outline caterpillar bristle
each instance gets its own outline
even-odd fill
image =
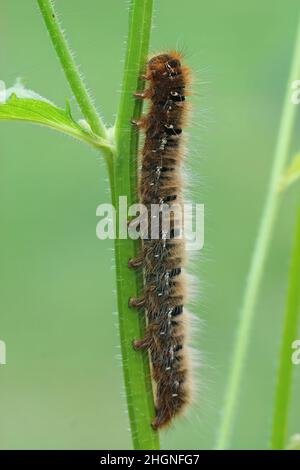
[[[182,64],[182,58],[179,52],[173,51],[156,55],[149,60],[146,72],[143,78],[149,82],[146,91],[134,93],[137,99],[148,99],[150,103],[147,114],[138,121],[133,121],[134,125],[145,130],[145,139],[141,157],[141,169],[139,185],[139,201],[151,212],[151,205],[157,204],[162,208],[170,209],[170,229],[167,237],[161,228],[157,239],[144,239],[141,256],[129,261],[130,268],[143,267],[144,275],[144,290],[142,299],[130,299],[130,305],[137,308],[145,307],[147,319],[147,326],[144,338],[134,341],[134,349],[147,350],[150,356],[152,376],[155,390],[156,415],[151,424],[155,430],[169,426],[175,417],[183,413],[192,398],[191,377],[191,363],[187,344],[188,338],[188,316],[184,307],[187,301],[187,282],[184,267],[186,263],[185,241],[177,236],[182,225],[182,221],[175,211],[176,206],[183,207],[183,188],[182,165],[185,153],[182,129],[186,125],[189,106],[185,98],[190,95],[191,74],[188,67]],[[151,214],[148,218],[150,229],[155,222]]]

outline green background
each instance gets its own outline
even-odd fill
[[[57,133],[27,124],[0,122],[0,338],[7,344],[7,365],[0,367],[0,448],[5,449],[106,449],[131,447],[125,403],[118,340],[112,243],[96,239],[96,206],[109,200],[107,177],[101,156],[89,148]],[[189,170],[192,200],[205,203],[205,247],[193,263],[193,271],[198,276],[199,294],[193,310],[201,320],[201,330],[195,344],[202,353],[199,398],[191,413],[161,435],[164,448],[212,448],[218,431],[226,382],[231,365],[231,354],[247,272],[267,187],[295,35],[299,5],[298,0],[200,0],[163,0],[156,3],[151,49],[155,52],[169,48],[182,49],[195,74],[192,118],[187,166]],[[232,444],[234,448],[267,448],[269,444],[275,378],[297,192],[295,187],[284,196],[264,277],[247,359]],[[128,4],[127,0],[58,0],[57,5],[78,61],[101,112],[109,123],[113,122],[119,97],[127,26]],[[34,0],[0,0],[0,77],[10,87],[18,76],[23,77],[29,87],[62,107],[69,96],[75,115],[76,105],[56,58]],[[300,431],[300,369],[296,368],[289,434]]]

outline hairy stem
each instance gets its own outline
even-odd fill
[[[155,414],[148,356],[134,351],[132,345],[133,340],[143,335],[145,327],[145,319],[143,315],[129,309],[128,304],[129,297],[138,295],[142,286],[142,276],[128,269],[128,260],[137,255],[139,248],[139,243],[130,239],[124,239],[118,236],[121,223],[119,219],[119,203],[121,195],[126,197],[129,206],[137,200],[137,173],[138,133],[132,128],[130,121],[133,117],[137,119],[141,115],[142,104],[133,98],[133,93],[138,89],[142,89],[143,85],[140,76],[144,68],[148,52],[152,15],[152,0],[131,0],[128,42],[121,98],[115,128],[108,131],[98,115],[85,87],[57,19],[52,0],[37,0],[55,49],[76,98],[84,115],[94,133],[110,141],[111,149],[102,149],[107,162],[113,203],[115,207],[117,216],[115,248],[118,304],[122,357],[128,408],[133,444],[135,449],[159,449],[159,435],[151,429],[151,422]]]
[[[288,418],[292,381],[292,363],[291,359],[292,349],[292,345],[297,335],[297,331],[300,315],[300,206],[299,204],[294,245],[292,250],[287,304],[285,315],[281,349],[277,381],[273,426],[272,439],[271,443],[272,449],[277,450],[284,449],[286,444]]]
[[[137,297],[141,291],[142,285],[142,276],[128,268],[128,260],[136,256],[140,248],[140,242],[129,239],[118,238],[118,233],[121,223],[118,217],[119,203],[119,196],[127,196],[128,207],[137,201],[137,172],[138,134],[129,121],[133,118],[138,119],[141,113],[142,104],[133,98],[133,92],[143,89],[143,83],[140,77],[144,69],[147,57],[151,27],[152,9],[152,0],[131,0],[130,7],[129,29],[125,67],[120,104],[115,126],[116,147],[113,198],[117,213],[117,237],[115,247],[119,320],[122,358],[129,417],[133,443],[135,449],[159,449],[158,433],[152,430],[151,422],[155,414],[148,355],[133,350],[132,341],[143,336],[145,328],[145,318],[143,313],[130,309],[128,303],[129,297]]]
[[[107,138],[107,130],[98,113],[89,95],[74,59],[73,55],[69,47],[61,27],[59,23],[58,18],[54,9],[54,4],[53,0],[37,0],[41,12],[54,47],[62,66],[68,81],[84,116],[94,133],[103,138]]]
[[[225,397],[223,414],[217,444],[217,449],[226,449],[229,445],[234,423],[236,409],[243,372],[245,369],[245,361],[248,348],[250,334],[255,312],[255,308],[266,259],[279,206],[280,198],[280,194],[278,190],[278,185],[288,158],[291,140],[296,114],[297,108],[291,101],[291,85],[294,80],[299,78],[300,70],[300,21],[299,23],[297,36],[289,79],[288,80],[285,100],[275,153],[272,172],[267,197],[262,217],[259,231],[252,259],[243,303],[240,314],[240,319],[234,349],[232,362],[230,366],[230,375]]]

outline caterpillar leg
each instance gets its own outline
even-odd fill
[[[129,268],[136,269],[142,268],[144,260],[144,256],[142,255],[141,255],[134,258],[129,259],[128,264]]]
[[[136,308],[138,309],[141,308],[145,307],[145,299],[144,297],[141,297],[137,298],[130,298],[128,303],[129,307]]]
[[[142,350],[146,351],[148,350],[150,346],[149,341],[147,337],[144,338],[139,340],[134,340],[132,344],[133,344],[133,348],[137,351],[141,351]]]
[[[146,122],[145,118],[142,117],[142,118],[138,120],[134,119],[133,119],[130,121],[133,126],[139,129],[144,128],[146,124]]]
[[[153,429],[153,430],[157,431],[159,428],[164,427],[162,426],[166,423],[164,423],[157,417],[155,417],[151,423],[151,425]]]
[[[135,97],[135,98],[143,100],[144,99],[148,98],[148,94],[147,91],[143,91],[145,92],[137,92],[132,95]]]
[[[172,414],[171,410],[166,409],[162,410],[156,410],[156,415],[154,419],[152,420],[151,425],[152,427],[155,431],[159,429],[164,428],[169,426],[176,413]]]
[[[152,426],[153,430],[157,431],[159,427],[159,422],[157,417],[155,417],[151,423],[151,428]]]

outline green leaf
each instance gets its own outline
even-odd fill
[[[300,153],[294,157],[294,158],[282,177],[279,188],[281,192],[282,191],[288,188],[289,186],[300,178]]]
[[[88,143],[98,148],[111,148],[109,142],[97,136],[90,130],[88,125],[82,125],[76,122],[72,117],[69,103],[67,103],[66,110],[57,107],[47,100],[43,99],[17,97],[16,93],[12,93],[4,103],[0,104],[0,120],[9,120],[26,121],[46,126],[69,135],[75,138]]]

